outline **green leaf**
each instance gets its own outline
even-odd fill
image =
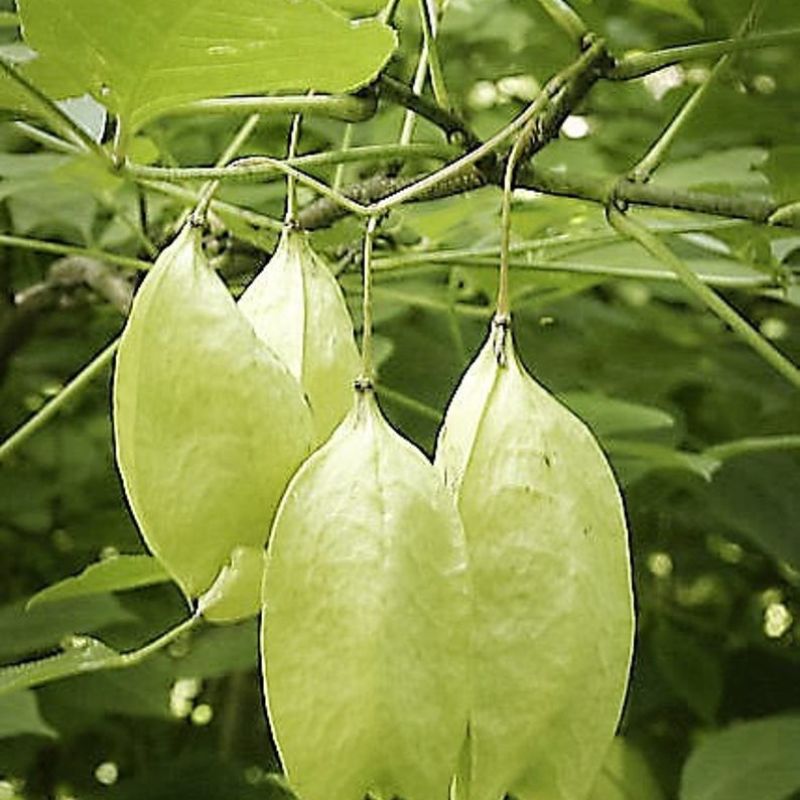
[[[704,23],[702,18],[692,6],[691,0],[634,0],[640,4],[654,8],[665,13],[680,17],[700,29],[704,28]]]
[[[718,656],[700,643],[697,639],[679,630],[664,620],[660,620],[659,625],[651,641],[654,651],[655,660],[661,673],[671,686],[674,692],[703,720],[710,723],[714,720],[722,697],[723,681],[720,661]]]
[[[245,93],[264,93],[284,90],[330,92],[349,91],[367,83],[381,69],[395,47],[395,33],[375,19],[353,24],[317,0],[275,0],[259,3],[248,0],[229,0],[222,8],[216,0],[183,3],[158,0],[72,0],[68,4],[55,0],[18,0],[26,42],[48,60],[59,63],[64,71],[78,77],[85,89],[121,119],[128,134],[152,118],[180,104],[199,99]]]
[[[118,555],[87,567],[79,575],[65,579],[38,592],[28,601],[27,608],[29,609],[40,604],[64,600],[69,598],[132,589],[162,583],[170,580],[165,570],[154,557],[143,555]]]
[[[794,454],[777,452],[752,454],[725,462],[714,476],[713,482],[708,488],[709,509],[730,528],[756,545],[777,561],[783,561],[800,570],[800,534],[797,528],[797,521],[800,517],[800,494],[796,491],[800,482],[800,460]]]
[[[771,149],[767,158],[759,165],[759,169],[767,176],[776,199],[781,203],[788,203],[800,199],[800,146],[785,145]]]
[[[588,800],[663,800],[663,794],[645,758],[639,750],[623,738],[617,737],[613,741]]]
[[[51,726],[47,724],[40,714],[36,695],[31,691],[19,691],[0,697],[0,738],[6,738],[26,734],[31,734],[53,738],[57,738],[58,734]]]
[[[573,412],[583,419],[596,435],[601,438],[624,434],[665,429],[674,427],[674,419],[666,412],[658,408],[624,401],[594,393],[584,392],[568,392],[560,398]]]
[[[682,774],[680,800],[786,800],[800,789],[800,716],[776,716],[734,725],[703,740],[690,756]]]
[[[0,608],[0,658],[10,658],[27,653],[57,646],[64,638],[74,634],[92,633],[114,624],[132,621],[136,618],[111,595],[99,595],[91,597],[74,598],[55,605],[42,605],[25,612],[22,602]]]
[[[0,695],[37,686],[66,677],[118,665],[121,655],[98,640],[88,637],[75,637],[64,651],[51,657],[0,668]]]

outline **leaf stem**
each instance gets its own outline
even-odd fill
[[[514,185],[518,164],[524,156],[538,120],[534,117],[529,120],[515,141],[506,163],[503,185],[501,212],[500,266],[496,304],[496,314],[499,319],[505,319],[509,317],[510,311],[509,286],[509,263],[512,217],[511,213]]]
[[[80,394],[94,379],[100,375],[112,360],[119,344],[119,337],[113,341],[84,367],[77,375],[68,382],[58,394],[24,423],[0,445],[0,464],[49,421],[71,400]]]
[[[497,133],[485,142],[451,163],[373,204],[366,209],[366,213],[371,214],[383,213],[399,205],[415,198],[433,189],[438,185],[463,173],[494,151],[520,130],[533,118],[544,111],[569,84],[580,76],[590,72],[605,55],[605,43],[601,40],[597,40],[590,45],[578,59],[551,79],[537,97],[524,111]]]
[[[237,114],[300,113],[321,115],[349,122],[360,122],[372,118],[378,105],[374,96],[332,95],[315,95],[283,96],[248,96],[213,98],[188,102],[173,107],[163,115],[182,116],[190,114]]]
[[[558,26],[571,38],[577,43],[580,43],[583,38],[589,31],[587,26],[566,0],[538,0],[539,3]]]
[[[152,266],[150,262],[101,250],[56,242],[16,236],[0,234],[0,246],[5,246],[39,252],[49,253],[57,255],[78,256],[92,258],[123,267],[136,270],[141,269],[146,270]]]
[[[256,128],[260,119],[260,114],[252,114],[238,130],[229,144],[220,156],[215,165],[217,169],[223,169],[236,155]],[[196,206],[192,215],[196,220],[204,222],[210,204],[220,185],[219,179],[210,179],[201,188]],[[188,215],[184,213],[177,225],[177,229],[182,228]]]
[[[57,133],[83,150],[94,153],[105,161],[109,161],[109,156],[101,146],[96,142],[56,104],[32,83],[18,70],[4,59],[0,59],[0,71],[20,89],[31,102],[43,119],[49,123]]]
[[[611,225],[623,235],[638,243],[653,256],[672,269],[682,283],[760,356],[794,386],[800,389],[800,369],[775,348],[750,325],[738,312],[698,278],[696,274],[657,237],[647,228],[610,205],[607,210],[607,216]]]
[[[614,80],[628,80],[638,78],[672,65],[686,61],[713,58],[729,53],[793,44],[800,40],[800,27],[787,30],[770,32],[753,35],[745,39],[726,39],[674,47],[662,50],[628,56],[617,61],[616,65],[604,73],[604,77]]]
[[[362,308],[363,328],[361,353],[362,359],[361,374],[359,378],[359,383],[371,387],[374,376],[373,329],[373,274],[372,265],[374,238],[379,221],[379,216],[370,216],[367,222],[364,239],[363,252],[363,287]]]
[[[629,173],[629,178],[634,181],[647,182],[664,160],[678,135],[701,104],[731,58],[731,53],[726,53],[718,59],[707,78],[689,97],[681,106],[678,111],[647,152],[632,169]],[[754,26],[763,0],[755,0],[736,34],[735,41],[743,40]]]
[[[431,81],[434,97],[438,105],[444,108],[449,108],[450,104],[436,42],[437,28],[437,21],[436,10],[432,6],[432,0],[418,0],[425,47],[423,51],[430,70]],[[421,55],[421,64],[423,59]]]
[[[298,206],[297,189],[297,181],[295,176],[291,174],[286,174],[286,205],[284,221],[287,225],[296,224],[297,210]],[[287,163],[296,158],[302,126],[302,114],[298,113],[293,116],[291,123],[288,137],[287,158]]]
[[[800,449],[800,435],[790,434],[759,437],[749,437],[712,446],[706,449],[703,454],[720,460],[724,460],[746,454],[791,449]]]

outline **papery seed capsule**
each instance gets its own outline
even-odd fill
[[[318,444],[324,442],[352,406],[352,385],[359,368],[359,357],[354,338],[352,322],[340,287],[327,266],[311,248],[305,233],[287,228],[282,235],[274,256],[239,299],[239,307],[252,324],[258,336],[278,354],[303,387],[312,410]]]
[[[384,800],[446,798],[466,729],[469,590],[464,537],[453,499],[426,458],[387,424],[369,391],[358,395],[355,406],[328,442],[297,471],[280,505],[270,539],[264,585],[262,653],[268,711],[285,770],[295,792],[305,800],[362,800],[366,793]]]
[[[146,543],[189,598],[197,597],[209,588],[237,546],[263,548],[274,512],[289,479],[311,448],[311,417],[297,382],[275,354],[258,339],[202,253],[199,231],[187,226],[161,254],[136,295],[118,350],[114,380],[114,425],[117,461],[129,503]],[[248,590],[257,605],[259,579]]]
[[[506,793],[522,800],[582,800],[589,790],[614,734],[624,696],[632,650],[633,614],[627,531],[620,495],[610,468],[589,429],[526,373],[516,357],[507,323],[501,320],[462,380],[447,411],[437,444],[436,465],[456,495],[466,534],[473,577],[473,681],[468,749],[458,780],[458,797],[474,800],[500,800]]]

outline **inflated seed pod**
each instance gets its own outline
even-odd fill
[[[472,800],[499,800],[507,794],[523,800],[584,800],[613,738],[624,697],[632,649],[633,611],[627,530],[620,494],[602,451],[586,426],[526,373],[516,357],[507,321],[500,321],[461,381],[447,411],[438,439],[435,464],[455,493],[467,538],[473,581],[473,673],[469,744],[457,780],[457,797]]]
[[[370,392],[359,395],[352,410],[329,440],[298,470],[281,502],[270,537],[264,583],[262,662],[268,711],[283,765],[294,790],[303,800],[363,800],[366,793],[381,799],[427,800],[446,797],[466,730],[467,702],[469,588],[464,537],[452,497],[425,456],[388,426]]]
[[[310,413],[298,384],[285,366],[257,337],[201,251],[200,231],[187,226],[159,257],[135,297],[117,354],[113,393],[116,456],[127,497],[145,542],[190,599],[199,596],[209,588],[237,546],[263,548],[277,504],[291,476],[310,450],[312,435]],[[260,577],[247,590],[249,607],[257,602]]]
[[[350,409],[352,402],[352,385],[359,368],[359,357],[354,338],[352,321],[339,285],[328,267],[312,249],[304,232],[287,227],[272,258],[239,299],[239,307],[252,324],[258,336],[279,355],[303,387],[312,410],[318,444],[325,441]]]

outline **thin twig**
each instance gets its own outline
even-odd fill
[[[762,358],[796,387],[800,389],[800,370],[757,331],[738,312],[698,278],[696,274],[657,237],[646,227],[610,205],[607,210],[608,219],[611,225],[623,235],[640,244],[646,251],[672,269],[685,286],[726,324]]]

